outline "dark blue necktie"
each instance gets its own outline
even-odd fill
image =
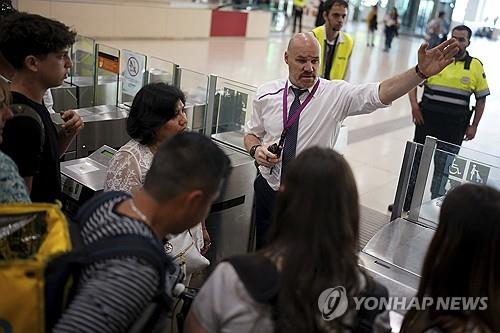
[[[297,138],[299,121],[300,121],[300,116],[297,120],[288,130],[285,141],[282,154],[282,158],[281,179],[283,179],[283,175],[286,167],[289,162],[295,157],[296,153]],[[290,108],[288,115],[288,119],[290,119],[300,107],[300,96],[308,90],[291,87],[292,90],[295,96],[294,100]]]

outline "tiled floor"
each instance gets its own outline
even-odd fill
[[[183,67],[208,74],[212,73],[231,79],[253,85],[258,85],[270,80],[287,76],[287,69],[282,59],[290,34],[276,34],[265,40],[249,40],[241,38],[215,38],[196,40],[106,40],[101,42],[114,47],[133,50],[175,62]],[[408,98],[404,96],[389,108],[372,114],[348,118],[345,122],[352,134],[345,156],[351,164],[357,181],[362,205],[386,214],[387,205],[393,201],[405,142],[413,137],[413,126],[411,122]],[[402,36],[394,41],[392,50],[388,53],[382,53],[382,36],[377,36],[375,48],[367,48],[365,44],[366,36],[364,24],[351,24],[347,29],[354,37],[356,42],[351,61],[349,81],[353,83],[372,82],[383,79],[415,65],[420,39]],[[493,42],[481,39],[473,39],[469,48],[471,55],[478,57],[484,64],[492,95],[487,100],[486,111],[481,122],[476,139],[470,142],[465,142],[464,146],[500,156],[500,134],[498,128],[500,121],[500,75],[500,62],[494,58],[498,55],[500,42]]]

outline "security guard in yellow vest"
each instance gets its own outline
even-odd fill
[[[348,5],[347,1],[341,0],[327,0],[324,5],[324,9],[323,16],[325,20],[325,24],[312,30],[321,47],[319,74],[323,78],[331,80],[345,80],[348,69],[349,59],[352,53],[354,43],[352,38],[347,34],[340,31],[343,26],[347,16]]]
[[[438,74],[428,78],[424,83],[424,91],[421,103],[417,103],[417,93],[416,89],[409,92],[413,118],[416,125],[414,142],[423,143],[427,135],[434,136],[440,140],[452,143],[456,145],[461,145],[463,139],[471,140],[475,137],[478,125],[484,111],[486,98],[490,94],[482,63],[477,59],[470,56],[466,50],[470,43],[471,31],[467,26],[461,25],[453,28],[452,35],[458,42],[460,51],[455,57],[456,61],[448,66]],[[473,122],[469,123],[472,112],[469,108],[470,96],[474,93],[476,101]]]
[[[482,63],[477,59],[470,56],[466,50],[469,45],[472,32],[470,28],[464,25],[459,25],[452,30],[452,37],[458,41],[459,51],[455,57],[455,61],[446,67],[439,73],[427,78],[424,73],[416,71],[424,80],[424,90],[421,102],[417,104],[417,89],[411,90],[409,94],[413,119],[416,126],[415,131],[414,142],[424,144],[426,136],[432,136],[440,140],[454,145],[449,145],[438,141],[437,149],[434,158],[434,173],[431,185],[431,197],[436,198],[444,195],[449,182],[448,178],[449,168],[453,160],[453,156],[458,153],[463,140],[471,140],[475,137],[479,123],[484,111],[486,98],[490,93]],[[470,110],[470,96],[474,93],[476,99],[475,108]],[[410,201],[408,197],[405,203],[408,210]],[[412,177],[416,179],[416,172],[412,171]],[[474,115],[472,122],[469,122],[473,113]],[[418,165],[420,156],[416,156]]]

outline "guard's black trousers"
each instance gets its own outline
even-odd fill
[[[422,114],[424,119],[424,124],[415,126],[414,142],[424,144],[426,136],[431,136],[436,138],[441,141],[447,142],[457,146],[461,146],[469,121],[468,115],[458,116],[454,116],[442,113],[422,110]],[[453,161],[454,155],[458,154],[460,148],[444,143],[438,142],[436,151],[434,157],[434,171],[431,186],[431,198],[443,196],[446,192],[445,188],[448,181],[449,167]],[[409,210],[417,176],[422,150],[418,149],[416,153],[412,169],[409,185],[404,206],[404,210]]]

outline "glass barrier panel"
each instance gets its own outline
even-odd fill
[[[438,223],[440,207],[448,191],[464,183],[473,183],[487,185],[500,190],[500,157],[467,148],[454,145],[438,140],[436,146],[432,152],[432,158],[427,175],[423,195],[421,198],[413,197],[419,204],[415,209],[417,211],[410,211],[410,216],[417,217],[416,221],[432,228],[436,228]]]
[[[146,74],[147,56],[136,52],[124,49],[121,53],[121,67],[120,84],[121,98],[120,102],[130,107],[133,99],[137,93],[146,83]]]
[[[186,96],[185,110],[188,120],[188,128],[192,131],[201,133],[205,133],[205,119],[207,110],[208,94],[209,76],[205,74],[193,71],[183,68],[179,70],[180,81],[179,86]]]
[[[94,75],[95,67],[95,46],[96,44],[94,39],[87,37],[78,35],[75,42],[72,46],[71,53],[71,57],[73,64],[71,70],[71,75],[69,83],[73,83],[73,78],[83,77],[92,79]]]
[[[57,87],[51,89],[54,103],[53,107],[56,112],[63,111],[70,109],[93,106],[94,100],[95,53],[95,40],[84,36],[77,35],[75,42],[71,47],[70,53],[70,57],[72,61],[72,66],[69,75],[61,86]]]
[[[94,106],[103,105],[118,105],[118,96],[120,65],[120,50],[101,44],[97,44],[96,49],[96,74],[94,78],[95,91]]]
[[[148,72],[147,70],[148,77],[148,82],[150,83],[163,82],[171,85],[175,85],[175,78],[176,70],[178,66],[173,63],[159,58],[153,57],[148,57]]]
[[[215,103],[211,131],[212,137],[233,146],[244,150],[243,139],[243,129],[245,124],[251,116],[253,105],[253,101],[255,97],[256,87],[246,84],[221,77],[218,77],[216,86]]]

